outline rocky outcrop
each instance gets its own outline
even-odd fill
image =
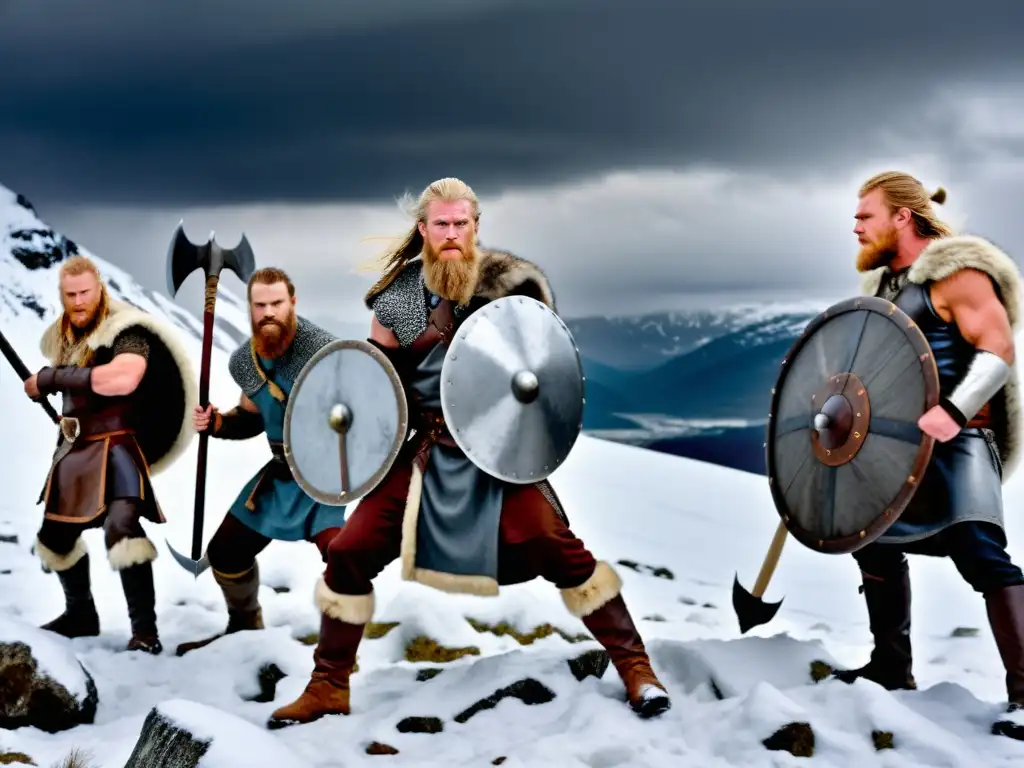
[[[58,636],[19,622],[5,620],[0,625],[0,678],[5,682],[0,688],[0,728],[11,729],[29,726],[52,733],[94,722],[98,701],[98,693],[93,679],[75,655],[69,642]]]

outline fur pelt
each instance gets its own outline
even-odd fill
[[[546,305],[554,311],[556,307],[555,297],[547,276],[539,266],[532,262],[504,250],[484,249],[475,294],[493,300],[516,293],[524,293],[532,296]]]
[[[169,326],[151,314],[138,309],[129,304],[111,299],[109,303],[109,315],[86,339],[88,348],[94,351],[111,345],[119,334],[131,327],[138,326],[158,337],[171,353],[178,367],[185,386],[185,411],[179,432],[170,450],[160,459],[149,467],[150,476],[155,476],[173,464],[189,446],[195,434],[191,421],[191,414],[198,401],[197,377],[190,357],[184,346]],[[58,357],[61,345],[61,325],[59,318],[43,332],[39,349],[52,367],[60,364]]]
[[[927,246],[909,268],[907,274],[907,281],[920,284],[942,280],[962,269],[975,269],[988,274],[992,279],[1005,309],[1014,335],[1019,330],[1021,289],[1021,274],[1014,261],[998,247],[986,239],[971,235],[959,235],[935,240]],[[994,425],[1003,463],[1003,483],[1009,478],[1019,463],[1021,442],[1021,412],[1018,373],[1016,363],[1011,368],[1011,375],[1005,386],[992,400],[1002,399],[1004,408],[995,408],[994,413],[1005,413],[1006,423]],[[875,295],[889,267],[883,267],[864,273],[861,284],[862,292],[867,295]]]

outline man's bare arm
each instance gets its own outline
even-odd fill
[[[963,338],[974,346],[976,351],[966,375],[949,396],[943,399],[943,406],[963,426],[1004,386],[1010,375],[1015,358],[1015,344],[1007,313],[996,292],[990,277],[981,271],[964,269],[935,284],[932,297],[937,313],[955,322]]]
[[[94,368],[92,372],[91,382],[92,390],[99,395],[108,396],[124,396],[133,393],[144,378],[147,367],[147,359],[140,354],[124,352],[117,355],[108,363]]]

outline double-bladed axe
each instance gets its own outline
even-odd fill
[[[205,274],[205,294],[199,394],[199,404],[204,410],[209,404],[209,387],[216,298],[220,274],[223,269],[231,269],[244,283],[248,282],[256,268],[254,254],[244,234],[233,249],[224,249],[217,243],[213,232],[205,244],[197,245],[188,240],[181,220],[173,235],[167,258],[167,285],[169,294],[173,299],[188,276],[200,268]],[[191,559],[181,555],[167,542],[170,552],[180,565],[196,577],[209,567],[207,557],[201,556],[205,498],[207,453],[210,430],[205,430],[199,434]]]

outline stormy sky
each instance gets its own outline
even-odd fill
[[[371,276],[358,270],[385,245],[409,226],[394,201],[441,176],[458,175],[482,197],[481,240],[537,261],[549,273],[564,314],[629,313],[747,299],[841,298],[855,291],[853,217],[858,183],[879,170],[904,169],[950,193],[943,215],[956,226],[990,237],[1018,258],[1024,251],[1024,223],[1017,223],[1024,189],[1024,4],[1017,2],[845,2],[725,0],[378,0],[358,2],[223,0],[172,3],[119,0],[0,0],[0,183],[26,195],[49,222],[95,253],[133,272],[145,285],[163,289],[167,243],[180,218],[195,241],[214,231],[224,245],[246,232],[260,264],[282,266],[297,280],[302,308],[312,316],[357,317]]]

